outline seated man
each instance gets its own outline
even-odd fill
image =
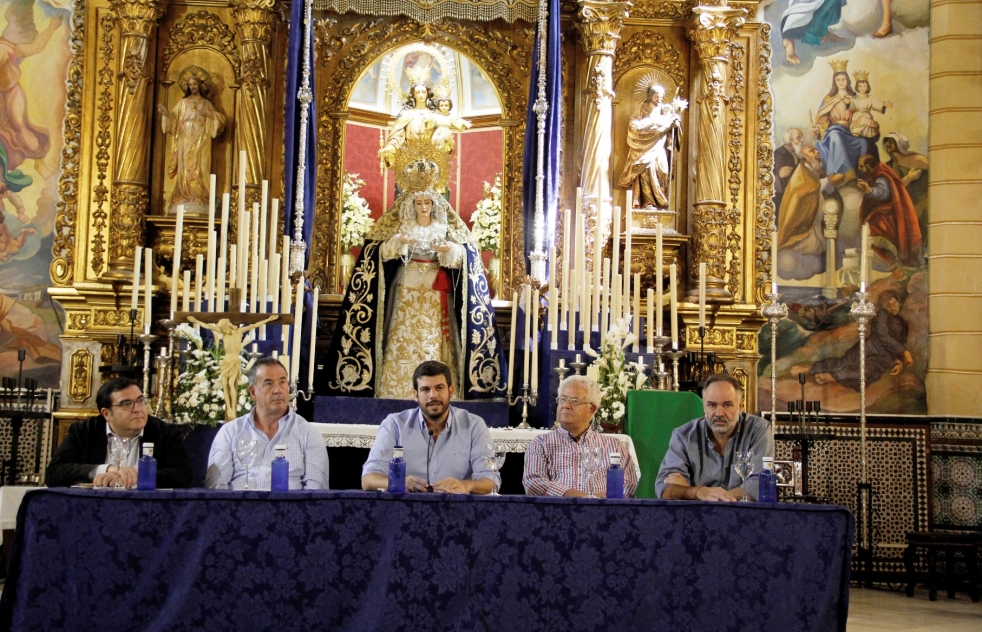
[[[624,497],[634,497],[638,483],[638,476],[633,462],[623,443],[612,436],[590,431],[590,423],[601,402],[601,391],[596,382],[584,376],[574,375],[565,379],[559,386],[557,404],[557,419],[561,427],[537,437],[529,444],[526,452],[523,482],[527,495],[573,496],[586,497],[588,488],[597,497],[606,497],[606,474],[609,467],[611,452],[619,452],[624,473]],[[587,479],[581,465],[581,448],[586,445],[599,447],[602,459],[599,468]]]
[[[388,415],[383,421],[362,472],[362,488],[368,490],[386,489],[388,484],[388,468],[395,444],[403,446],[406,465],[406,491],[487,494],[500,486],[500,476],[486,467],[487,446],[491,441],[489,431],[483,419],[465,410],[449,406],[454,392],[449,368],[440,361],[425,361],[417,367],[413,375],[414,398],[419,407]]]
[[[762,470],[763,457],[774,457],[774,443],[768,422],[763,418],[742,412],[743,394],[741,383],[727,375],[712,375],[706,381],[703,391],[705,416],[686,423],[673,431],[668,451],[661,464],[656,482],[656,491],[658,498],[719,501],[735,501],[743,498],[742,480],[733,467],[738,452],[753,451],[754,474],[747,482],[747,494],[756,500],[758,487],[756,475]]]
[[[257,360],[248,372],[249,391],[256,405],[248,414],[224,424],[216,436],[209,454],[205,486],[220,489],[243,489],[246,485],[246,467],[235,454],[240,442],[255,441],[257,449],[248,469],[248,489],[267,490],[271,489],[271,464],[276,455],[274,447],[278,444],[286,445],[286,457],[289,463],[289,489],[328,489],[328,452],[322,436],[313,426],[289,407],[290,388],[287,371],[276,358],[264,357]]]
[[[46,484],[50,487],[59,487],[91,482],[96,486],[115,486],[117,482],[124,487],[135,487],[137,483],[137,465],[144,443],[154,443],[154,457],[157,461],[157,488],[175,488],[191,486],[192,471],[184,445],[180,426],[169,424],[155,417],[149,416],[147,403],[137,382],[128,378],[113,378],[102,384],[95,396],[101,415],[73,424],[46,469]],[[127,456],[118,467],[110,457],[108,446],[113,435],[131,439]]]

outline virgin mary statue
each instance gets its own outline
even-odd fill
[[[425,360],[442,360],[450,369],[456,398],[485,399],[503,396],[503,358],[483,265],[471,232],[443,196],[450,171],[449,153],[431,140],[433,125],[405,125],[405,119],[425,120],[430,110],[419,105],[423,98],[417,98],[396,123],[402,123],[398,142],[383,148],[381,157],[394,169],[401,193],[370,231],[349,282],[329,352],[329,370],[325,371],[317,393],[333,395],[411,399],[413,394],[412,373]]]

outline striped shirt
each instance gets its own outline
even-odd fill
[[[634,497],[638,483],[638,477],[633,463],[623,443],[615,437],[587,430],[577,439],[562,427],[535,438],[528,446],[525,457],[525,466],[523,482],[527,494],[561,496],[571,488],[600,496],[606,496],[606,477],[610,462],[609,454],[613,451],[619,452],[624,473],[624,497]],[[581,445],[600,446],[602,457],[600,466],[589,478],[581,466]]]

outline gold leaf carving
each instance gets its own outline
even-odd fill
[[[240,64],[239,56],[235,41],[235,34],[232,28],[225,24],[220,17],[205,10],[194,13],[189,13],[169,30],[167,46],[163,55],[163,70],[165,75],[174,58],[178,53],[195,48],[209,48],[226,57],[231,63],[233,68],[238,68]]]
[[[731,349],[735,348],[736,340],[736,327],[711,327],[707,326],[706,335],[704,343],[706,347],[722,347]],[[686,346],[690,348],[698,348],[700,344],[699,331],[698,326],[692,326],[690,325],[686,327]]]
[[[66,315],[67,317],[67,329],[71,331],[84,331],[87,329],[89,320],[89,313],[86,311],[68,311]]]
[[[112,309],[101,309],[97,308],[92,310],[92,326],[97,327],[112,328],[125,326],[128,327],[131,323],[130,318],[129,309],[122,309],[118,310]],[[133,324],[137,327],[141,326],[139,312],[137,319]]]
[[[686,85],[684,71],[679,61],[681,53],[676,49],[661,35],[649,30],[645,30],[632,35],[626,41],[619,45],[612,72],[614,85],[617,85],[623,75],[631,69],[639,66],[656,67],[666,72],[680,86]]]
[[[735,300],[739,301],[739,293],[741,286],[741,252],[742,240],[740,228],[742,217],[739,204],[744,164],[742,157],[743,151],[743,138],[745,131],[745,99],[743,95],[745,87],[745,64],[746,50],[743,44],[735,41],[730,43],[731,71],[730,77],[729,156],[728,165],[729,175],[728,179],[731,207],[727,214],[728,229],[727,234],[727,249],[730,255],[727,273],[727,289]]]
[[[96,155],[97,183],[93,190],[95,205],[92,215],[92,242],[90,263],[96,275],[100,275],[106,262],[105,234],[108,216],[105,206],[109,193],[106,181],[110,158],[110,148],[112,144],[112,127],[113,94],[115,75],[112,65],[114,54],[114,33],[117,19],[110,13],[104,13],[100,20],[100,25],[102,30],[101,45],[99,51],[104,64],[98,72],[99,94],[97,104],[98,131],[96,135]]]
[[[729,374],[740,383],[744,394],[749,393],[749,386],[748,386],[750,377],[746,370],[742,368],[735,368]]]
[[[92,372],[93,355],[87,349],[79,348],[72,353],[70,360],[70,380],[69,395],[76,403],[80,403],[89,398],[91,394]]]
[[[764,302],[766,278],[773,278],[773,262],[769,261],[771,231],[775,221],[773,169],[773,147],[772,143],[773,121],[773,106],[770,86],[771,64],[770,26],[764,23],[758,31],[758,53],[757,58],[758,74],[757,97],[757,132],[756,145],[757,175],[755,207],[755,234],[754,239],[755,261],[754,287],[756,292],[754,303],[759,304]]]
[[[736,348],[742,351],[757,352],[757,334],[752,332],[738,332],[736,335]]]
[[[671,20],[686,20],[692,17],[692,10],[698,3],[689,1],[676,2],[661,0],[635,0],[631,12],[631,18],[638,18]]]

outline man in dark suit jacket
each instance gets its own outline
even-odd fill
[[[192,472],[179,427],[166,423],[159,419],[148,415],[147,403],[138,384],[130,378],[114,378],[104,383],[99,389],[96,399],[101,415],[73,424],[49,464],[46,473],[46,483],[50,488],[91,482],[98,486],[116,485],[117,479],[124,487],[135,487],[137,480],[136,462],[142,454],[143,443],[154,443],[153,457],[157,459],[157,488],[189,487],[192,479]],[[130,452],[122,465],[117,466],[107,459],[110,438],[112,434],[134,440]]]

